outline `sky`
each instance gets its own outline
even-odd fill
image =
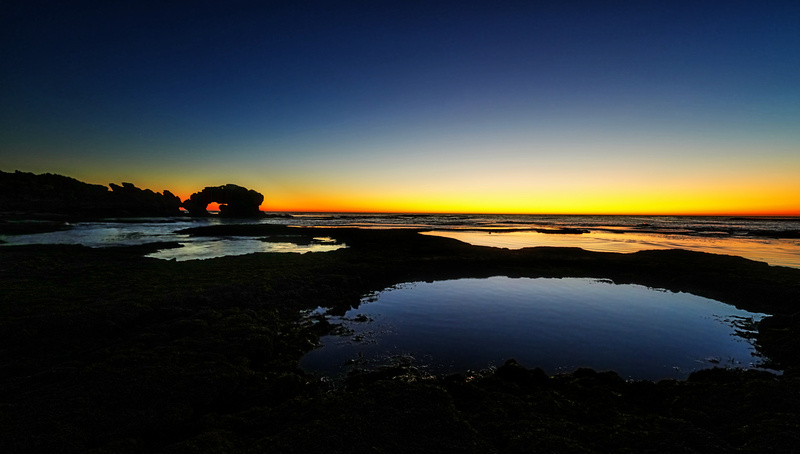
[[[60,174],[97,184],[128,182],[157,191],[167,189],[184,198],[204,187],[233,183],[262,192],[266,211],[344,211],[569,214],[709,214],[800,215],[800,1],[461,1],[194,1],[190,2],[9,0],[0,3],[0,170]]]

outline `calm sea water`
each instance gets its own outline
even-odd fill
[[[198,219],[184,217],[77,223],[70,230],[32,235],[9,235],[1,238],[9,244],[82,244],[94,247],[141,244],[162,241],[177,241],[185,246],[179,249],[164,250],[152,256],[159,258],[183,260],[209,258],[258,252],[300,252],[332,250],[342,246],[322,242],[306,246],[287,243],[268,243],[253,237],[204,238],[178,234],[179,229],[199,226],[232,223],[262,223],[314,227],[343,226],[365,228],[419,228],[431,230],[427,234],[451,237],[472,244],[508,248],[539,246],[555,246],[576,247],[594,251],[633,252],[640,250],[678,248],[741,256],[775,265],[800,267],[800,239],[769,238],[753,232],[800,232],[800,218],[754,218],[655,216],[592,216],[403,214],[297,213],[290,218],[268,218],[257,220],[234,220],[213,217]],[[534,230],[550,230],[564,228],[584,229],[586,234],[560,234],[542,233]],[[322,230],[319,237],[328,237]]]
[[[756,367],[755,348],[741,335],[765,315],[744,311],[723,303],[689,294],[657,290],[637,285],[614,285],[611,281],[575,278],[553,279],[508,278],[499,276],[487,279],[465,279],[405,284],[365,298],[357,309],[350,310],[342,317],[329,317],[330,322],[344,326],[346,335],[322,337],[321,347],[308,353],[299,363],[304,369],[334,376],[344,374],[351,366],[367,367],[389,363],[400,358],[435,373],[472,370],[501,365],[506,359],[513,358],[527,367],[541,367],[548,373],[568,372],[580,367],[617,371],[622,377],[636,379],[686,378],[692,371],[712,367]]]

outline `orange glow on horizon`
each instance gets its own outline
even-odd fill
[[[262,205],[260,209],[264,212],[287,213],[339,213],[362,214],[447,214],[480,215],[531,215],[554,216],[696,216],[700,217],[709,216],[730,216],[753,217],[800,217],[800,211],[789,211],[783,212],[750,210],[752,211],[717,211],[713,210],[701,211],[681,211],[669,212],[643,211],[639,212],[631,211],[598,212],[592,211],[568,212],[493,211],[484,211],[466,210],[462,211],[450,210],[425,211],[416,209],[412,210],[392,209],[335,209],[324,207],[315,207],[296,209],[289,207],[266,207]]]
[[[518,209],[502,207],[498,208],[480,207],[472,208],[458,204],[450,206],[434,206],[426,204],[389,204],[382,206],[340,203],[330,204],[286,204],[265,202],[260,208],[264,212],[329,213],[397,213],[420,214],[475,214],[540,215],[623,215],[646,216],[742,216],[765,217],[800,217],[800,209],[718,208],[681,209],[677,207],[669,209],[659,209],[652,207],[604,207],[604,209],[579,208],[575,209],[559,209],[555,208],[534,210]]]
[[[379,200],[369,197],[348,196],[344,194],[326,198],[306,197],[268,198],[261,207],[262,211],[288,212],[402,213],[505,214],[578,215],[651,215],[700,216],[800,216],[800,205],[787,200],[786,193],[781,197],[775,197],[767,191],[761,195],[745,194],[741,191],[713,195],[697,196],[688,191],[684,194],[657,194],[643,192],[639,194],[622,194],[618,191],[597,191],[594,195],[564,194],[548,198],[504,197],[493,194],[466,196],[462,198],[452,197],[420,196],[414,197],[383,197]]]
[[[612,215],[735,216],[800,217],[800,184],[786,174],[773,174],[771,180],[761,176],[738,179],[707,178],[675,179],[655,178],[651,181],[644,175],[635,173],[628,176],[601,173],[584,175],[575,174],[573,178],[539,176],[526,178],[510,171],[478,178],[457,177],[392,179],[371,178],[342,180],[336,179],[324,180],[320,174],[285,180],[256,178],[252,179],[229,177],[223,179],[257,191],[266,197],[259,210],[267,212],[375,213],[526,214],[541,215]],[[184,201],[204,185],[181,180],[173,193]],[[138,187],[163,187],[160,182],[150,181],[136,183]],[[219,203],[208,205],[208,210],[219,210]]]
[[[739,174],[725,169],[707,173],[695,168],[634,170],[623,167],[585,168],[578,166],[540,170],[532,168],[501,166],[479,170],[458,171],[458,162],[443,161],[437,165],[443,170],[435,173],[430,166],[400,173],[390,167],[381,172],[351,174],[347,177],[321,172],[290,179],[252,182],[254,188],[266,196],[261,210],[281,212],[444,213],[483,214],[632,215],[800,216],[800,181],[796,177],[795,166],[789,164],[779,172],[757,169]]]
[[[272,190],[254,188],[266,197],[260,208],[263,212],[358,213],[420,213],[443,214],[488,214],[575,215],[702,216],[800,217],[800,203],[791,203],[800,200],[800,191],[794,196],[790,192],[773,189],[754,194],[744,189],[700,193],[696,190],[668,193],[653,191],[643,191],[636,193],[626,190],[598,190],[588,194],[576,190],[550,194],[508,196],[491,192],[466,194],[427,194],[417,193],[371,194],[327,191],[328,195],[319,196],[306,189],[293,193],[275,193],[271,196]],[[194,191],[174,194],[185,201]],[[219,203],[210,203],[207,209],[211,211],[219,210]],[[320,189],[319,194],[327,193]]]

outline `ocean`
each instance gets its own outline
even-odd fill
[[[386,214],[364,213],[291,213],[284,217],[268,217],[260,219],[191,218],[187,217],[132,219],[110,219],[94,222],[78,222],[63,231],[0,237],[8,245],[35,244],[81,244],[92,247],[131,245],[163,241],[180,242],[184,248],[166,250],[150,255],[157,258],[182,260],[201,259],[255,252],[305,252],[334,250],[343,246],[332,244],[325,231],[326,227],[387,228],[409,228],[426,230],[424,234],[454,238],[471,244],[514,249],[539,246],[576,247],[592,251],[628,253],[649,249],[681,249],[739,256],[773,265],[800,268],[800,217],[664,216],[497,215],[473,214]],[[319,242],[309,245],[263,242],[257,238],[237,237],[192,237],[178,232],[184,228],[235,223],[259,223],[320,228]]]

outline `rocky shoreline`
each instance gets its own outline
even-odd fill
[[[93,249],[79,246],[12,246],[0,250],[1,326],[0,418],[5,426],[0,448],[4,452],[373,452],[709,452],[789,452],[800,449],[800,316],[800,270],[769,265],[736,257],[681,251],[647,251],[631,254],[594,253],[572,248],[528,248],[516,251],[474,246],[409,230],[367,230],[335,228],[324,232],[349,247],[332,252],[299,254],[262,253],[200,261],[174,262],[143,258],[143,248],[158,249],[161,245]],[[560,376],[512,361],[494,370],[470,371],[439,377],[426,375],[407,363],[353,372],[340,387],[298,370],[297,361],[326,331],[325,325],[304,323],[301,311],[323,306],[342,312],[357,304],[364,294],[403,282],[494,275],[537,277],[591,277],[694,293],[750,310],[772,314],[760,323],[756,340],[759,348],[783,374],[721,369],[696,372],[686,381],[624,381],[615,373],[582,369]],[[271,226],[231,226],[213,233],[231,235],[261,227],[261,235],[317,236],[319,230]]]

